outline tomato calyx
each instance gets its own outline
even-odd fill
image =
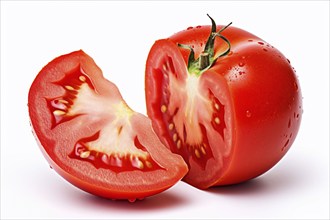
[[[211,28],[211,32],[206,43],[203,51],[197,59],[195,59],[195,54],[193,49],[191,46],[183,44],[178,44],[179,47],[190,50],[190,53],[188,59],[188,63],[187,67],[190,74],[194,74],[198,76],[208,69],[213,66],[213,65],[217,60],[217,59],[226,55],[230,52],[231,46],[231,45],[228,39],[221,34],[224,30],[232,24],[232,22],[222,28],[217,32],[216,29],[216,24],[214,20],[207,13],[207,15],[211,20],[212,25]],[[215,54],[214,46],[216,37],[220,38],[227,44],[228,48],[223,52],[218,55]]]

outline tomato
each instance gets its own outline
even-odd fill
[[[287,152],[295,139],[300,126],[302,111],[302,100],[300,87],[295,71],[286,57],[278,50],[262,39],[244,30],[231,26],[216,25],[211,17],[212,26],[199,26],[179,32],[168,38],[156,41],[150,50],[146,64],[145,82],[147,113],[152,120],[154,129],[161,140],[172,152],[182,155],[189,167],[189,171],[183,180],[199,188],[203,189],[217,185],[225,185],[239,183],[259,176],[275,165]]]
[[[104,78],[100,69],[89,56],[82,51],[77,51],[56,58],[43,68],[37,76],[32,84],[29,92],[28,101],[29,112],[32,128],[44,154],[51,166],[63,177],[74,185],[90,193],[107,198],[120,199],[127,199],[131,201],[158,193],[172,186],[186,174],[188,168],[181,156],[173,154],[161,143],[152,128],[151,121],[145,116],[132,110],[124,101],[117,87],[111,82]]]

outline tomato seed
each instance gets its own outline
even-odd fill
[[[79,80],[83,82],[87,81],[86,80],[86,77],[82,75],[80,77],[79,75]]]
[[[216,116],[214,120],[216,124],[220,124],[220,119],[217,117]]]
[[[162,105],[161,108],[161,112],[164,113],[167,111],[167,107],[164,105]]]
[[[68,90],[73,91],[75,89],[71,86],[67,85],[63,87],[66,88]]]
[[[200,149],[203,155],[206,155],[206,152],[204,147],[202,145]]]
[[[82,152],[80,155],[80,157],[84,159],[89,157],[90,155],[90,151],[84,151],[86,152]]]
[[[167,72],[167,66],[165,65],[163,65],[163,70]]]
[[[145,163],[148,168],[152,168],[152,163],[148,161],[145,162]]]
[[[178,137],[176,132],[175,134],[174,132],[173,137],[173,141],[176,142]]]
[[[57,101],[64,104],[68,104],[69,102],[65,100],[60,100],[62,99],[58,100]]]
[[[168,130],[173,130],[174,126],[173,122],[172,124],[171,122],[168,127],[170,129]]]
[[[180,149],[181,147],[181,140],[178,140],[177,143],[177,149]]]
[[[215,102],[214,106],[216,110],[219,110],[220,108],[218,104],[216,103]]]
[[[137,163],[139,169],[143,169],[144,167],[144,165],[138,158]]]
[[[57,116],[63,115],[67,113],[61,110],[55,110],[54,112],[53,110],[53,114]]]
[[[200,156],[201,158],[200,153],[198,149],[194,149],[196,150],[194,151],[197,158],[200,158]]]

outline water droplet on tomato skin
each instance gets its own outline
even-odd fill
[[[249,39],[248,42],[253,42],[253,40],[251,39]]]
[[[298,85],[295,81],[294,83],[294,87],[297,92],[299,89]]]
[[[201,25],[197,25],[199,26],[196,26],[196,28],[201,28]]]
[[[265,48],[263,48],[263,51],[267,52],[268,50]]]
[[[288,128],[292,127],[291,126],[291,117],[288,122]]]
[[[251,113],[248,109],[246,112],[246,117],[250,118],[252,114]]]
[[[245,64],[246,63],[240,62],[238,65],[241,67],[243,67]]]
[[[287,62],[290,64],[291,63],[289,59],[287,59]]]
[[[246,73],[243,71],[239,71],[239,75],[242,75]]]
[[[281,151],[284,151],[287,147],[289,143],[290,139],[287,139],[287,140],[284,145],[281,149]]]
[[[131,203],[134,203],[136,200],[136,198],[130,198],[127,200]]]
[[[264,45],[264,43],[259,41],[258,44],[263,45]]]
[[[187,30],[190,30],[194,28],[190,26],[190,27],[187,28]]]

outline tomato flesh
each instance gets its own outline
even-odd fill
[[[29,109],[32,127],[43,152],[53,168],[67,180],[85,191],[104,197],[118,199],[136,199],[156,194],[170,187],[182,178],[187,171],[185,163],[179,156],[173,154],[167,155],[171,152],[162,145],[152,129],[150,120],[129,108],[121,96],[116,86],[103,78],[101,72],[91,58],[81,50],[57,58],[48,64],[38,75],[31,87],[29,95]]]

